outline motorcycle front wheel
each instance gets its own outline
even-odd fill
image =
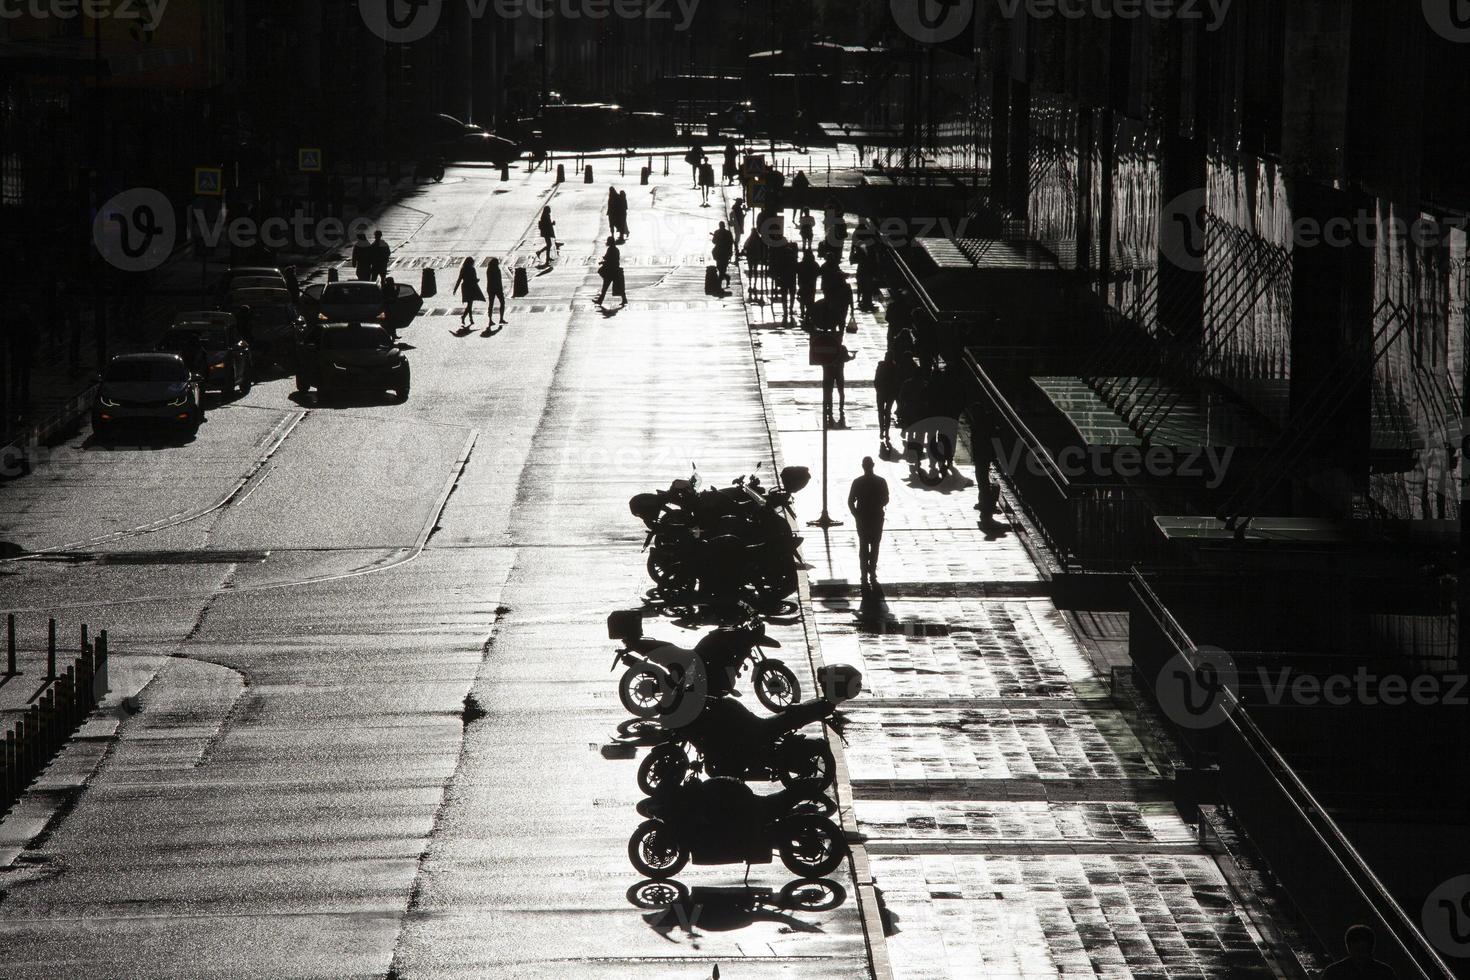
[[[646,796],[655,796],[673,789],[682,783],[689,770],[689,758],[683,749],[676,745],[665,745],[655,748],[640,765],[637,775],[637,785]]]
[[[628,853],[631,862],[638,871],[649,879],[662,880],[673,877],[687,864],[690,855],[688,849],[680,845],[670,828],[661,819],[651,819],[645,821],[636,828],[629,840]]]
[[[783,753],[779,776],[781,783],[788,788],[804,783],[813,783],[820,791],[832,786],[835,776],[835,759],[830,747],[824,739],[802,738],[792,743],[789,749]]]
[[[799,816],[782,822],[778,832],[779,851],[783,864],[793,873],[806,878],[821,878],[831,873],[841,864],[847,850],[840,829],[828,819],[814,816]]]
[[[762,660],[756,667],[753,676],[756,695],[761,704],[771,711],[777,713],[784,711],[800,700],[800,684],[794,673],[781,660]]]

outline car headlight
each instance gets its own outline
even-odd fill
[[[224,370],[227,364],[223,361],[210,365],[210,370]]]
[[[187,394],[179,396],[177,399],[169,402],[169,405],[174,407],[181,406],[188,404],[189,398]]]
[[[376,316],[376,320],[385,322],[387,318],[387,314],[386,311],[380,313]]]
[[[99,400],[101,405],[108,407],[118,407],[119,402],[110,399],[105,397],[100,397]]]
[[[321,322],[329,322],[329,317],[324,313],[318,313],[318,320]]]

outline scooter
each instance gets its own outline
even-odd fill
[[[673,877],[689,862],[706,865],[771,863],[773,849],[790,871],[805,878],[821,878],[836,870],[849,851],[841,829],[813,803],[814,791],[809,783],[761,798],[737,779],[715,779],[684,785],[660,799],[645,802],[653,815],[634,830],[627,847],[630,860],[640,873],[656,881]]]
[[[752,676],[756,697],[770,711],[779,712],[800,700],[800,684],[794,673],[780,660],[766,657],[764,649],[779,648],[780,642],[766,635],[763,622],[752,614],[741,624],[720,627],[702,637],[692,650],[644,635],[642,614],[636,610],[615,612],[608,617],[608,636],[623,643],[615,655],[612,666],[627,665],[618,685],[620,700],[629,712],[638,718],[655,718],[675,712],[688,691],[695,697],[723,697],[732,693],[746,666],[753,666]]]

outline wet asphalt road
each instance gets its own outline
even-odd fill
[[[0,872],[0,973],[8,977],[705,976],[716,962],[728,976],[866,976],[867,960],[849,873],[833,876],[842,901],[831,911],[789,913],[739,891],[708,892],[684,915],[636,907],[625,842],[635,824],[637,747],[624,741],[603,619],[610,610],[636,604],[646,581],[628,496],[687,474],[690,462],[724,481],[772,454],[750,342],[737,297],[710,299],[702,293],[703,256],[714,217],[676,177],[645,188],[626,178],[634,233],[624,251],[631,305],[609,317],[593,306],[607,183],[553,186],[544,172],[500,183],[495,171],[462,169],[391,214],[399,280],[417,282],[416,262],[525,257],[540,244],[525,237],[550,196],[565,249],[494,335],[458,337],[452,270],[439,269],[440,294],[407,331],[415,388],[407,404],[298,400],[286,379],[214,408],[196,440],[102,447],[79,435],[32,476],[4,489],[0,542],[31,557],[0,563],[1,604],[32,625],[48,616],[111,631],[118,687],[136,695],[59,764],[16,815],[42,832]],[[694,868],[679,876],[690,888],[741,886],[743,867]],[[792,879],[778,863],[754,868],[749,882],[778,890]],[[803,656],[796,630],[779,631],[793,661]],[[485,715],[465,724],[467,695]]]

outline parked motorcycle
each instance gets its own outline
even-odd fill
[[[697,864],[770,864],[774,850],[789,870],[805,878],[820,878],[836,870],[849,851],[841,830],[813,801],[814,792],[810,783],[761,797],[737,779],[714,779],[682,785],[662,798],[645,802],[653,816],[639,825],[630,837],[627,854],[639,872],[651,879],[667,879],[677,874],[690,860]]]
[[[824,790],[833,783],[836,762],[826,738],[799,735],[799,729],[832,716],[837,703],[823,698],[797,704],[772,717],[761,718],[733,698],[706,698],[697,718],[670,731],[666,742],[654,748],[640,765],[637,776],[639,788],[649,796],[661,795],[685,783],[691,775],[726,776],[746,780],[778,781],[789,787],[805,783]]]
[[[791,497],[810,481],[810,472],[804,467],[785,467],[780,476],[780,486],[767,492],[757,474],[736,479],[729,488],[703,489],[697,466],[690,480],[675,480],[668,490],[631,497],[629,510],[646,525],[647,567],[658,598],[667,601],[725,605],[742,600],[764,610],[790,596],[797,588],[796,570],[801,539],[791,531]]]
[[[770,711],[779,712],[800,700],[800,684],[794,673],[782,661],[765,656],[764,649],[780,648],[779,642],[765,634],[764,623],[752,614],[741,624],[720,627],[702,637],[692,650],[644,635],[641,612],[619,611],[608,616],[608,636],[624,644],[614,656],[613,667],[625,663],[626,669],[619,681],[619,696],[625,708],[636,717],[653,718],[674,713],[680,706],[686,693],[695,698],[726,696],[732,692],[746,667],[751,665],[753,685],[758,700]]]

